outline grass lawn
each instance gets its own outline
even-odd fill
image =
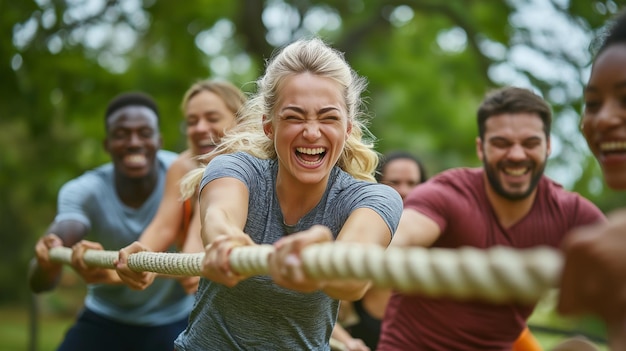
[[[10,306],[2,306],[0,309],[0,341],[0,351],[31,351],[51,351],[56,350],[65,332],[74,320],[74,316],[64,316],[46,315],[42,316],[39,322],[39,330],[36,348],[30,349],[31,345],[29,329],[30,322],[27,308]]]
[[[0,351],[51,351],[56,350],[69,326],[74,322],[77,312],[82,306],[85,294],[85,286],[70,268],[65,270],[59,286],[51,292],[38,295],[32,299],[38,307],[36,346],[32,340],[31,325],[31,319],[29,315],[29,305],[0,305]]]

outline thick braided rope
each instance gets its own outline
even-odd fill
[[[451,297],[457,299],[477,298],[496,303],[512,301],[530,303],[538,301],[543,293],[556,286],[562,265],[562,257],[556,250],[544,247],[521,250],[505,247],[495,247],[485,250],[467,247],[457,249],[417,248],[383,248],[379,246],[341,243],[328,243],[308,246],[302,253],[304,269],[314,279],[348,279],[371,280],[375,286],[391,288],[407,293],[417,293],[434,297]],[[149,271],[163,274],[193,276],[201,275],[204,253],[191,254],[141,252],[129,255],[128,264],[131,269],[137,271]],[[230,255],[230,266],[239,274],[247,276],[268,274],[268,256],[274,250],[271,245],[236,247]],[[106,268],[114,268],[113,263],[118,256],[118,251],[108,251],[86,250],[84,260],[88,265]],[[58,247],[50,250],[50,259],[61,262],[70,263],[71,249]]]
[[[171,275],[192,276],[201,276],[204,253],[175,253],[153,252],[139,252],[129,255],[128,260],[129,269],[139,272],[145,271]],[[269,254],[274,250],[272,245],[259,245],[258,246],[238,247],[231,252],[230,259],[232,266],[239,274],[247,276],[268,274],[267,262]],[[114,262],[119,256],[119,251],[86,250],[83,259],[88,266],[115,269]],[[72,249],[64,247],[56,247],[49,250],[51,260],[64,263],[71,263]]]
[[[386,249],[376,246],[365,247],[360,245],[330,244],[321,244],[307,248],[303,253],[304,266],[310,276],[317,279],[355,279],[371,280],[374,285],[385,288],[390,288],[407,293],[416,293],[433,297],[450,297],[459,300],[475,298],[497,303],[512,301],[531,303],[537,302],[547,290],[556,287],[562,266],[562,258],[560,253],[552,248],[538,247],[519,251],[509,247],[494,247],[486,250],[468,247],[456,249],[421,248],[390,248]]]

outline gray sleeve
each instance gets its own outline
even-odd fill
[[[229,177],[238,179],[244,183],[249,189],[255,178],[254,172],[254,167],[251,162],[252,160],[250,155],[240,152],[240,153],[220,155],[211,160],[205,169],[201,183],[199,188],[200,192],[210,181],[221,178]]]
[[[60,190],[58,196],[57,205],[58,207],[55,222],[58,222],[66,220],[75,220],[86,225],[88,229],[92,226],[87,211],[87,206],[91,192],[90,189],[93,189],[97,186],[91,182],[90,177],[82,176],[64,184]]]
[[[379,214],[386,223],[389,228],[392,235],[393,236],[398,226],[403,208],[402,200],[399,194],[392,188],[386,185],[372,183],[368,183],[353,191],[347,193],[351,194],[351,201],[350,212],[360,208],[369,208]]]

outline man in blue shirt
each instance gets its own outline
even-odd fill
[[[29,281],[32,290],[37,293],[53,289],[61,278],[62,264],[49,261],[48,249],[61,245],[73,248],[72,266],[89,286],[84,308],[74,325],[69,330],[58,350],[173,350],[173,339],[187,326],[187,319],[193,302],[176,279],[158,278],[150,288],[142,291],[134,291],[122,283],[114,270],[88,268],[81,259],[85,249],[117,250],[137,240],[155,215],[163,193],[166,170],[176,157],[175,153],[161,150],[158,109],[152,98],[142,93],[125,93],[114,98],[108,106],[105,116],[106,137],[103,144],[112,161],[66,183],[59,192],[57,214],[46,235],[37,242]]]

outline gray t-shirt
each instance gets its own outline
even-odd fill
[[[85,239],[98,242],[107,250],[118,250],[137,240],[155,215],[163,194],[166,171],[177,155],[171,152],[162,150],[157,153],[159,176],[158,183],[154,191],[140,208],[131,208],[122,203],[117,194],[114,183],[114,169],[111,162],[88,172],[68,182],[61,188],[58,198],[58,210],[54,221],[77,220],[91,229]],[[183,288],[175,279],[157,278],[150,287],[142,291],[133,290],[124,285],[90,284],[85,301],[85,306],[96,313],[116,321],[134,325],[151,326],[168,324],[185,318],[189,313],[193,304],[193,297],[186,294]]]
[[[176,350],[182,351],[201,350],[330,350],[329,339],[337,316],[338,302],[322,292],[302,293],[279,287],[268,276],[256,276],[241,282],[232,289],[202,278],[188,327],[175,341]],[[261,160],[242,152],[217,157],[207,166],[200,188],[216,178],[231,177],[241,180],[249,190],[248,218],[244,230],[256,244],[271,244],[286,235],[282,215],[275,191],[275,183],[278,165],[276,160]],[[328,226],[336,238],[350,213],[359,208],[369,208],[375,211],[384,219],[392,233],[396,230],[402,210],[402,202],[397,192],[388,186],[356,180],[336,166],[331,173],[326,191],[320,202],[295,225],[294,231],[306,230],[315,224]]]

